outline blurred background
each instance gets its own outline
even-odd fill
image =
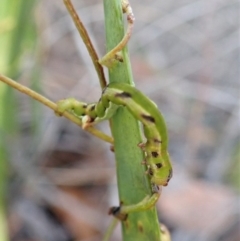
[[[170,141],[170,152],[174,168],[174,176],[157,204],[160,219],[171,231],[173,241],[240,241],[239,163],[240,159],[239,90],[239,42],[239,1],[235,0],[161,0],[130,0],[136,19],[133,33],[128,46],[136,86],[155,101],[165,117],[169,131]],[[68,241],[72,240],[97,241],[101,239],[111,219],[107,214],[109,206],[118,204],[114,156],[109,150],[109,145],[85,132],[74,124],[63,118],[56,117],[52,111],[0,82],[0,240],[29,241]],[[33,89],[54,101],[68,97],[74,97],[89,102],[98,101],[101,92],[97,76],[87,52],[62,1],[32,0],[0,0],[0,72]],[[105,54],[105,40],[103,6],[101,0],[73,0],[100,57]],[[120,226],[119,225],[111,240],[121,241]],[[97,126],[100,130],[110,134],[107,122]]]

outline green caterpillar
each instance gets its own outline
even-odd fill
[[[58,112],[62,113],[66,110],[72,110],[74,114],[81,118],[83,123],[83,128],[97,123],[104,120],[111,118],[114,114],[119,106],[125,106],[131,114],[143,124],[143,128],[146,139],[146,143],[138,145],[145,151],[145,158],[144,163],[147,165],[148,169],[147,173],[150,175],[151,183],[161,186],[167,186],[168,183],[172,176],[172,168],[168,152],[168,136],[165,122],[163,117],[154,103],[137,89],[127,84],[119,83],[110,83],[103,91],[100,100],[96,103],[89,104],[82,102],[80,102],[72,98],[64,100],[58,101]]]

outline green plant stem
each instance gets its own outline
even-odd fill
[[[57,106],[56,104],[45,97],[39,94],[25,86],[24,86],[9,78],[1,74],[0,75],[0,81],[4,82],[5,83],[23,93],[40,102],[50,108],[56,112],[57,112]],[[85,129],[85,130],[96,136],[101,139],[109,143],[113,144],[113,139],[109,136],[96,129],[92,127],[89,127]],[[76,124],[82,127],[82,122],[79,118],[68,112],[64,112],[62,115]]]
[[[112,234],[114,230],[119,222],[120,221],[116,218],[113,218],[113,219],[108,228],[107,231],[106,231],[102,241],[109,241],[111,236],[112,236]]]
[[[136,204],[142,200],[148,195],[152,196],[152,192],[148,177],[145,173],[145,167],[141,165],[141,162],[144,158],[143,153],[137,145],[142,141],[140,131],[139,124],[125,108],[119,108],[118,112],[112,117],[112,132],[114,139],[114,147],[116,159],[117,174],[120,203],[123,205],[131,205]],[[142,241],[160,241],[160,233],[158,220],[156,210],[156,208],[149,209],[151,210],[139,212],[129,214],[128,219],[122,223],[122,229],[123,241],[131,241],[135,240]],[[123,19],[122,15],[121,0],[104,0],[105,23],[106,33],[106,41],[107,51],[109,51],[115,47],[122,39],[124,35]],[[127,83],[133,85],[132,74],[127,50],[125,47],[122,51],[123,63],[118,63],[109,70],[109,76],[110,82],[118,82]]]

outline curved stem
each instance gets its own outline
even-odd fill
[[[102,89],[107,85],[103,70],[103,68],[100,63],[99,65],[98,59],[99,59],[95,49],[83,24],[75,9],[70,0],[63,0],[66,7],[73,20],[78,31],[88,51],[93,63],[99,78],[100,84]]]
[[[99,64],[104,65],[109,68],[112,64],[112,60],[117,59],[118,59],[118,53],[125,47],[129,40],[131,36],[134,22],[135,18],[131,7],[128,1],[129,0],[122,0],[122,7],[123,13],[126,13],[127,15],[127,19],[128,23],[127,30],[124,36],[117,46],[116,46],[110,51],[102,58],[99,60]]]
[[[4,82],[5,83],[23,93],[29,96],[45,105],[50,108],[56,112],[57,112],[57,106],[56,104],[45,97],[32,90],[27,87],[22,85],[11,79],[1,74],[0,75],[0,81]],[[101,139],[109,143],[113,144],[113,138],[96,129],[90,126],[85,129],[87,131]],[[81,127],[82,127],[82,123],[81,119],[80,119],[69,112],[64,112],[62,115],[76,124]]]

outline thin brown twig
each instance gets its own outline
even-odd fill
[[[70,0],[63,0],[65,5],[68,10],[68,11],[71,16],[78,31],[88,51],[93,63],[99,78],[100,83],[102,90],[107,84],[103,70],[103,69],[102,65],[98,62],[98,58],[99,59],[95,49],[83,24],[74,7]]]
[[[1,81],[14,88],[23,93],[40,102],[53,110],[57,113],[58,109],[56,104],[45,97],[32,90],[25,86],[21,84],[20,84],[4,75],[0,74],[0,81]],[[87,131],[99,138],[109,143],[113,144],[113,140],[112,137],[109,136],[98,130],[93,127],[90,126],[85,129]],[[82,120],[77,117],[69,112],[65,111],[62,115],[76,124],[81,127],[82,127]]]

